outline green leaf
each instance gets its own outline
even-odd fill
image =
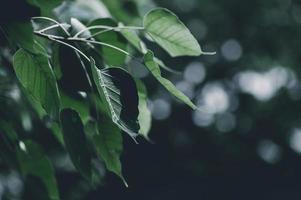
[[[139,51],[140,53],[145,54],[147,53],[147,49],[146,45],[140,38],[134,30],[126,29],[121,29],[121,33],[135,49]],[[172,73],[179,74],[179,72],[172,69],[165,65],[163,61],[157,58],[154,58],[155,62],[157,62],[161,68]],[[119,24],[120,27],[124,26],[122,25],[124,24]]]
[[[61,119],[63,134],[64,139],[66,148],[74,165],[76,168],[86,179],[90,181],[91,179],[91,156],[88,149],[86,137],[84,132],[84,128],[80,118],[77,112],[71,109],[65,109],[61,111]]]
[[[120,32],[123,36],[124,37],[128,40],[131,45],[137,49],[135,50],[137,50],[141,53],[145,54],[147,51],[147,49],[145,43],[142,41],[134,30],[126,29],[121,29]],[[120,27],[124,26],[121,22],[119,25]]]
[[[19,47],[23,48],[31,52],[35,52],[34,45],[34,37],[32,25],[28,22],[18,22],[20,23],[15,22],[13,23],[9,23],[8,25],[4,26],[4,29],[8,37],[11,42]]]
[[[27,0],[27,2],[31,4],[40,8],[41,12],[42,15],[47,16],[52,16],[53,14],[52,12],[55,7],[59,6],[62,2],[62,0],[45,0],[47,1],[43,0]]]
[[[133,22],[133,19],[138,16],[136,5],[131,1],[110,0],[109,0],[102,0],[106,7],[109,11],[114,17],[116,19],[119,21],[120,21],[124,22],[128,24]],[[129,7],[132,8],[130,11],[128,9]]]
[[[138,80],[136,80],[137,90],[138,88],[139,103],[139,107],[138,105],[139,110],[139,114],[138,119],[140,126],[140,128],[139,133],[147,139],[149,139],[148,136],[149,130],[150,132],[152,120],[151,113],[147,106],[147,92],[145,87],[142,81]]]
[[[85,124],[89,121],[90,115],[89,106],[87,102],[83,100],[74,98],[66,94],[62,93],[61,94],[62,109],[69,108],[75,110],[79,115],[84,125]]]
[[[175,87],[173,83],[166,79],[161,76],[161,72],[159,67],[157,63],[154,60],[154,54],[150,51],[148,51],[146,55],[145,53],[144,60],[144,62],[146,66],[152,74],[168,91],[173,95],[188,105],[193,109],[195,109],[197,108],[191,100],[184,94]]]
[[[0,124],[0,149],[1,149],[0,153],[0,157],[1,159],[3,164],[8,166],[11,167],[17,167],[17,160],[15,152],[15,144],[17,143],[18,139],[17,133],[15,131],[13,127],[13,125],[6,121],[2,121],[1,119]]]
[[[12,124],[6,121],[0,121],[0,132],[2,132],[7,135],[7,136],[9,140],[9,141],[16,142],[18,138],[18,136],[14,129]]]
[[[202,51],[197,41],[188,29],[179,19],[175,14],[168,10],[163,8],[159,8],[152,10],[146,14],[143,20],[143,24],[147,33],[151,36],[153,40],[169,53],[172,57],[181,56],[198,56],[202,54]]]
[[[53,69],[56,79],[59,80],[61,79],[63,75],[62,72],[60,60],[59,55],[60,57],[59,44],[52,44],[52,49],[51,47],[52,52],[51,57],[51,66],[53,66]]]
[[[49,64],[48,59],[44,55],[38,54],[32,54],[21,49],[16,52],[13,60],[13,64],[16,75],[22,85],[26,90],[27,93],[38,103],[40,103],[43,108],[49,114],[52,119],[58,119],[59,112],[60,106],[60,99],[57,85],[55,77],[53,72]]]
[[[133,137],[137,136],[139,130],[139,126],[137,118],[139,113],[138,108],[138,96],[136,87],[135,82],[131,76],[124,70],[120,68],[108,68],[103,70],[99,70],[95,65],[94,61],[91,57],[91,65],[94,82],[97,87],[101,100],[106,104],[107,111],[110,113],[112,120],[115,123],[123,130]]]
[[[30,175],[34,176],[40,179],[47,189],[48,195],[51,200],[56,200],[60,199],[56,181],[55,174],[53,167],[51,163],[47,157],[43,152],[39,146],[33,142],[29,140],[20,143],[20,147],[22,144],[22,148],[18,149],[17,153],[17,157],[18,157],[20,167],[22,172],[25,176]]]
[[[109,32],[102,32],[102,33],[95,36],[94,37],[95,40],[109,44],[119,48],[125,51],[127,46],[126,41],[121,35],[120,33],[112,31],[107,31]],[[126,59],[126,55],[115,49],[109,47],[103,46],[101,46],[101,54],[106,64],[111,65],[119,65],[124,64]],[[93,21],[88,25],[90,26],[94,26],[101,25],[108,26],[117,27],[117,23],[112,20],[113,19],[107,18],[103,18],[101,19],[97,19]],[[92,35],[104,30],[97,29],[93,29],[91,30],[90,30]]]
[[[102,115],[98,122],[89,121],[85,128],[86,133],[90,138],[93,144],[98,156],[103,160],[105,164],[107,169],[117,175],[124,181],[122,174],[121,164],[120,160],[120,156],[123,148],[122,143],[122,137],[120,129],[108,118]]]

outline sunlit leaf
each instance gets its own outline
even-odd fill
[[[190,106],[191,108],[196,109],[196,107],[194,104],[188,97],[175,87],[173,83],[166,79],[161,76],[161,72],[159,66],[154,60],[154,56],[152,52],[150,51],[148,51],[146,55],[145,53],[144,60],[146,66],[152,74],[168,91],[173,95],[183,102]]]
[[[188,29],[179,19],[175,14],[168,10],[163,8],[158,8],[151,11],[145,15],[143,22],[145,28],[147,33],[151,36],[153,40],[157,43],[164,49],[173,57],[180,56],[198,56],[202,54],[201,49],[197,41]]]
[[[38,103],[40,103],[43,108],[52,118],[57,119],[59,114],[60,104],[60,99],[57,85],[55,77],[53,72],[49,64],[48,59],[44,55],[38,54],[33,54],[29,53],[22,49],[20,49],[14,56],[13,66],[18,79],[29,95]]]
[[[124,37],[125,37],[132,46],[141,53],[143,54],[147,53],[147,48],[146,44],[142,41],[138,35],[134,30],[126,29],[121,29],[121,31],[120,31],[123,36]],[[161,68],[172,73],[180,73],[176,71],[165,65],[165,63],[161,60],[155,57],[154,59],[158,64]],[[119,26],[123,27],[123,24],[119,24]]]
[[[140,126],[140,128],[139,133],[147,139],[148,139],[148,134],[150,130],[152,121],[152,118],[150,110],[148,109],[147,102],[147,92],[145,87],[142,81],[138,80],[136,80],[137,90],[138,88],[139,102],[139,114],[138,119]]]
[[[126,29],[121,29],[121,31],[120,31],[123,36],[124,37],[125,37],[132,46],[136,48],[135,49],[144,54],[145,53],[147,52],[147,49],[145,44],[140,38],[134,30]],[[120,23],[119,25],[120,27],[124,26],[124,25]]]

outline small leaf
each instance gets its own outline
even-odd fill
[[[86,138],[84,131],[84,128],[80,118],[77,112],[71,109],[65,109],[61,111],[61,119],[64,139],[66,148],[74,165],[79,172],[88,180],[90,181],[91,179],[91,156],[88,150],[88,148]]]
[[[139,114],[138,119],[140,126],[140,128],[139,133],[147,139],[149,139],[148,136],[148,134],[151,128],[152,118],[151,113],[147,106],[147,92],[145,87],[142,81],[138,80],[136,80],[137,90],[138,88],[139,104]]]
[[[144,60],[146,66],[152,74],[168,91],[173,95],[188,105],[193,109],[195,109],[197,108],[191,100],[184,94],[175,87],[173,83],[166,79],[161,76],[161,72],[159,67],[157,63],[154,60],[154,56],[152,52],[150,51],[148,51],[146,55],[145,53]]]
[[[38,54],[33,54],[29,53],[22,49],[19,49],[14,56],[13,64],[16,75],[22,85],[26,90],[27,93],[38,103],[40,103],[43,108],[53,119],[58,119],[60,104],[60,99],[57,85],[55,77],[53,72],[49,64],[48,59],[44,55]]]
[[[152,10],[146,14],[143,20],[143,23],[147,33],[151,36],[153,40],[169,53],[172,57],[181,56],[198,56],[202,54],[202,51],[197,41],[188,29],[179,19],[175,14],[168,10],[163,8],[159,8]]]
[[[98,122],[89,121],[85,128],[86,133],[90,138],[95,148],[97,154],[105,163],[107,169],[112,172],[119,176],[123,181],[124,179],[122,175],[120,156],[123,148],[122,145],[122,137],[120,129],[108,118],[102,115]]]
[[[136,87],[135,82],[129,74],[124,70],[120,68],[108,68],[103,70],[99,70],[95,65],[94,61],[91,57],[91,65],[94,82],[96,86],[102,101],[106,103],[107,110],[110,114],[113,121],[115,123],[123,130],[133,137],[137,136],[139,130],[139,126],[137,118],[139,113],[138,108],[138,96]]]
[[[17,155],[19,162],[20,167],[22,172],[25,176],[29,175],[34,176],[40,179],[47,189],[48,195],[51,200],[60,200],[59,196],[55,174],[53,167],[51,163],[47,157],[43,152],[39,146],[33,142],[29,140],[27,141],[22,142],[22,148],[18,149],[17,154]]]

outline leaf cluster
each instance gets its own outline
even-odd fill
[[[112,13],[111,18],[99,18],[86,22],[82,22],[76,18],[62,21],[53,8],[64,6],[62,0],[56,0],[47,2],[38,0],[27,0],[26,6],[40,9],[40,16],[27,16],[21,20],[17,17],[11,19],[1,26],[2,33],[5,37],[5,45],[14,55],[10,57],[0,55],[12,64],[14,73],[23,98],[33,116],[50,130],[62,148],[68,153],[75,168],[90,184],[97,184],[102,177],[94,161],[102,161],[105,165],[106,169],[118,175],[126,183],[122,173],[120,158],[123,149],[122,142],[122,132],[126,133],[135,140],[140,135],[147,139],[151,124],[151,116],[147,106],[147,95],[146,88],[142,80],[134,79],[127,68],[129,61],[140,62],[162,86],[174,96],[192,108],[197,109],[193,102],[174,86],[172,82],[161,76],[161,69],[169,69],[146,45],[145,40],[150,40],[160,46],[172,57],[185,56],[198,56],[204,54],[212,54],[203,52],[197,41],[186,27],[175,14],[165,8],[156,8],[148,12],[143,18],[142,26],[127,26],[121,21],[116,21],[114,16],[121,13]],[[24,176],[31,175],[40,179],[46,189],[49,199],[60,199],[59,194],[51,160],[33,138],[21,136],[18,132],[24,129],[24,126],[14,131],[14,127],[20,126],[18,120],[5,118],[1,118],[1,136],[9,143],[2,143],[1,152],[7,149],[13,155],[6,163],[20,169]],[[112,8],[112,1],[103,1],[108,9]],[[10,160],[15,157],[16,162]]]

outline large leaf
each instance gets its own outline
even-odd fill
[[[148,136],[149,131],[150,131],[152,119],[151,113],[147,105],[147,92],[145,87],[142,81],[138,80],[136,80],[136,84],[138,89],[139,103],[139,114],[138,119],[140,126],[140,128],[139,133],[147,139],[149,139]]]
[[[120,68],[108,68],[103,70],[99,70],[95,65],[94,59],[91,59],[91,65],[94,82],[100,95],[102,101],[106,104],[107,110],[110,114],[113,121],[115,123],[123,130],[133,137],[137,136],[139,130],[139,126],[137,118],[139,113],[138,108],[138,96],[136,87],[135,82],[129,74],[124,70]]]
[[[150,51],[148,51],[145,55],[144,57],[144,61],[146,66],[155,78],[172,94],[180,100],[187,104],[188,105],[192,108],[195,109],[197,108],[191,100],[184,94],[175,87],[173,83],[166,79],[161,76],[161,72],[159,66],[154,60],[154,56],[152,52]]]
[[[20,167],[22,172],[25,176],[30,175],[39,178],[41,181],[45,186],[47,190],[49,198],[52,200],[56,200],[60,199],[59,196],[55,174],[53,167],[51,163],[47,157],[38,145],[31,141],[25,141],[21,143],[21,147],[17,152]]]
[[[93,29],[91,30],[90,30],[92,35],[95,34],[94,39],[98,41],[106,43],[114,46],[125,51],[126,51],[127,44],[126,46],[126,40],[122,37],[120,33],[112,31],[104,32],[100,33],[102,34],[96,34],[100,31],[105,31],[103,30],[97,29]],[[102,50],[101,54],[106,64],[115,66],[118,65],[124,64],[126,59],[126,55],[123,53],[115,49],[109,47],[103,46],[98,46]],[[89,26],[93,26],[102,25],[106,26],[117,27],[117,23],[112,20],[113,19],[107,18],[103,18],[101,19],[97,19],[93,21],[89,24]]]
[[[158,8],[151,11],[145,15],[143,22],[146,31],[152,38],[156,42],[172,56],[174,57],[179,56],[198,56],[202,54],[202,51],[197,41],[188,29],[179,19],[175,14],[168,10],[163,8]]]
[[[43,108],[53,119],[58,119],[60,104],[60,99],[57,85],[55,77],[53,72],[49,64],[48,59],[44,55],[38,54],[32,54],[20,48],[14,56],[13,64],[17,77],[22,85],[26,90],[29,95],[38,103],[40,103]]]
[[[85,129],[86,133],[90,138],[93,144],[98,156],[104,161],[107,169],[120,177],[124,180],[122,174],[120,158],[121,153],[123,148],[122,145],[122,137],[120,129],[108,118],[102,115],[98,122],[89,121]]]
[[[61,119],[64,139],[66,148],[74,165],[79,172],[88,180],[90,181],[91,179],[91,156],[88,149],[86,137],[84,132],[84,128],[80,118],[77,112],[71,109],[65,109],[61,111]]]

